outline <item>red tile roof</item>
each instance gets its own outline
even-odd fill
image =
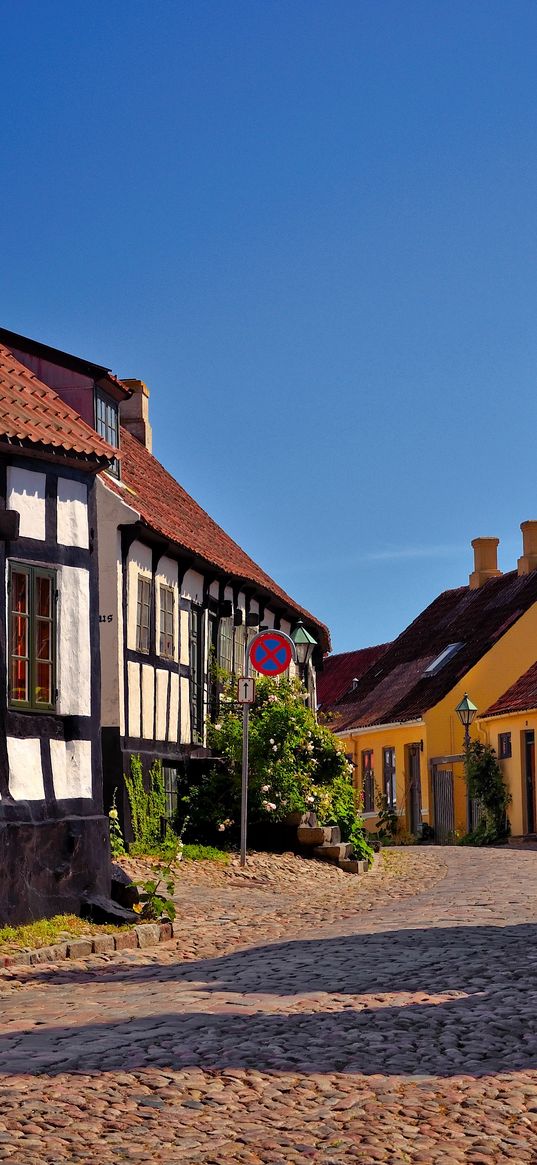
[[[513,571],[488,581],[477,590],[463,587],[443,593],[387,648],[375,667],[371,667],[362,677],[357,687],[338,702],[337,719],[333,726],[337,731],[378,724],[403,722],[419,718],[443,698],[537,600],[537,570],[522,576]],[[425,674],[426,670],[451,643],[462,645],[434,674]]]
[[[330,642],[328,629],[306,610],[301,607],[275,583],[189,495],[142,444],[122,426],[121,431],[121,485],[108,474],[104,480],[122,499],[139,513],[144,523],[180,547],[186,549],[205,562],[216,566],[232,579],[251,584],[275,597],[293,615],[304,618],[304,622],[311,625],[323,651],[329,650]],[[121,486],[128,486],[128,494]]]
[[[522,675],[481,715],[486,716],[495,716],[512,712],[523,712],[537,709],[537,662]]]
[[[354,679],[359,679],[390,645],[386,643],[353,651],[336,654],[326,657],[323,662],[323,669],[317,675],[317,690],[319,707],[326,708],[333,705],[350,690]]]
[[[0,440],[7,440],[14,448],[23,447],[52,449],[66,456],[81,456],[93,462],[96,468],[110,462],[117,453],[97,433],[84,422],[74,410],[59,397],[55,391],[43,383],[14,357],[9,349],[0,344]]]

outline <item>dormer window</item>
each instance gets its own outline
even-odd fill
[[[95,389],[95,427],[98,434],[112,447],[119,448],[119,411],[117,403],[100,390]],[[119,461],[115,458],[108,471],[119,477]]]
[[[424,672],[425,677],[434,675],[443,668],[446,663],[462,648],[463,644],[462,642],[458,642],[448,645],[428,666]]]

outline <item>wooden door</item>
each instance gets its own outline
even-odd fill
[[[527,834],[534,834],[536,825],[535,802],[535,736],[534,731],[527,731],[523,733],[524,741],[525,796],[526,824],[526,830]]]
[[[440,769],[434,764],[432,774],[432,784],[434,819],[435,841],[442,845],[452,844],[454,840],[455,828],[454,803],[454,783],[452,770]]]
[[[421,831],[422,817],[420,758],[421,752],[419,744],[409,745],[408,752],[407,801],[407,808],[409,831],[413,834],[417,834]]]

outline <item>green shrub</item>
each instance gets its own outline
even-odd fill
[[[478,741],[473,741],[467,750],[465,760],[465,774],[470,798],[475,799],[479,802],[482,815],[476,828],[461,839],[460,844],[481,846],[491,844],[506,838],[511,830],[507,817],[507,809],[511,801],[511,796],[505,784],[502,771],[497,759],[495,751],[491,746]]]
[[[132,755],[130,759],[130,775],[125,774],[125,782],[129,799],[134,840],[129,849],[132,854],[143,854],[160,851],[163,842],[162,833],[162,825],[166,812],[166,800],[161,761],[153,761],[149,774],[149,790],[145,789],[141,759],[139,755]]]
[[[359,856],[369,856],[370,851],[357,809],[352,780],[352,768],[347,761],[341,745],[329,728],[318,723],[313,712],[306,706],[303,685],[297,680],[277,682],[266,677],[256,677],[256,702],[250,713],[249,749],[249,786],[248,819],[250,826],[281,822],[291,813],[314,810],[322,822],[339,824],[346,840],[351,840]],[[215,841],[219,833],[237,839],[240,819],[242,740],[242,708],[235,700],[235,684],[228,678],[221,681],[220,713],[217,722],[208,726],[208,743],[222,759],[201,777],[196,785],[183,789],[182,804],[191,819],[186,837],[198,841]]]

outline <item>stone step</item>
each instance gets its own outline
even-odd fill
[[[362,874],[367,873],[369,866],[368,862],[363,860],[349,859],[340,859],[337,864],[343,871],[354,874]]]
[[[346,843],[332,844],[328,843],[315,847],[313,851],[314,856],[323,860],[338,863],[342,860],[350,859],[353,847],[351,843]]]
[[[304,846],[321,846],[325,844],[339,844],[341,841],[341,833],[339,827],[335,826],[318,826],[314,827],[306,825],[300,825],[297,831],[297,835],[299,843]]]

